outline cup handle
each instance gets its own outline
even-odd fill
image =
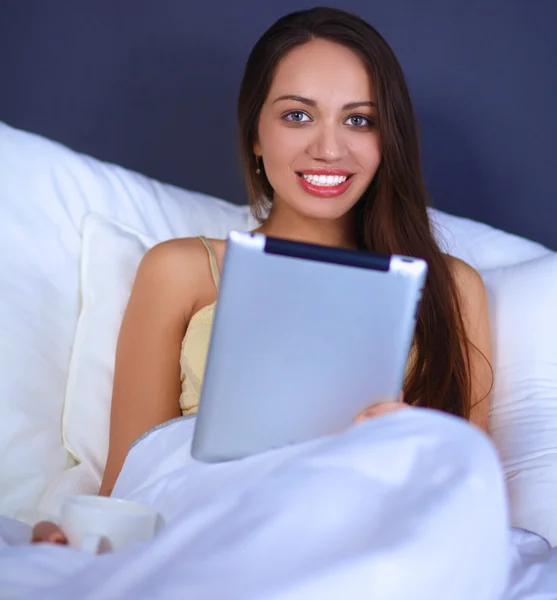
[[[80,549],[86,552],[93,554],[99,554],[102,550],[102,546],[105,546],[107,541],[105,537],[101,535],[93,534],[86,534],[83,538],[80,545]]]

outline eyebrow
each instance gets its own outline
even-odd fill
[[[273,104],[280,101],[287,100],[296,101],[309,106],[315,107],[318,104],[314,100],[300,96],[296,95],[283,95],[274,100]],[[371,101],[358,101],[345,104],[342,108],[344,110],[351,110],[362,107],[376,107],[376,103]]]

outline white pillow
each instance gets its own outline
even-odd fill
[[[490,299],[490,317],[493,331],[495,386],[493,392],[490,424],[508,479],[513,525],[536,531],[557,543],[557,518],[552,499],[557,496],[557,312],[557,254],[546,252],[544,257],[515,266],[482,270]],[[142,256],[155,241],[115,222],[91,215],[85,222],[82,262],[82,286],[83,308],[80,316],[71,366],[64,418],[64,439],[67,447],[82,464],[79,478],[70,470],[64,486],[43,503],[42,509],[53,514],[73,484],[77,490],[87,482],[90,489],[98,489],[108,447],[108,428],[112,382],[117,335],[136,269]]]
[[[476,269],[488,269],[515,264],[551,254],[551,251],[542,245],[509,233],[504,232],[486,224],[455,216],[433,209],[429,209],[429,216],[439,244],[444,251],[465,261]]]
[[[557,545],[557,512],[556,508],[557,488],[557,252],[536,260],[508,267],[482,271],[489,297],[494,356],[493,361],[495,378],[490,419],[490,431],[500,453],[507,479],[510,501],[512,525],[533,531],[546,537],[553,545]]]
[[[92,212],[118,219],[160,240],[198,234],[221,237],[230,229],[245,227],[250,220],[247,208],[156,182],[146,177],[74,152],[58,144],[0,123],[0,415],[0,514],[12,516],[35,507],[46,486],[73,464],[61,440],[61,417],[70,357],[79,310],[79,266],[83,217]]]
[[[46,489],[35,512],[29,512],[32,521],[48,518],[59,519],[62,504],[69,495],[79,493],[98,493],[107,456],[110,411],[115,358],[118,334],[138,266],[145,253],[155,244],[156,240],[133,230],[115,221],[91,214],[84,221],[80,274],[81,296],[81,308],[72,351],[62,419],[62,438],[65,448],[75,461],[74,465],[57,476]]]
[[[91,214],[84,220],[83,247],[81,261],[81,310],[76,331],[69,370],[62,422],[62,438],[66,449],[77,461],[87,464],[100,484],[106,460],[108,446],[109,420],[115,357],[118,333],[139,263],[146,252],[157,242],[116,222]]]

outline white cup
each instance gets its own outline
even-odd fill
[[[72,497],[65,502],[62,509],[60,526],[67,538],[70,546],[94,553],[117,551],[133,543],[147,541],[154,536],[157,523],[157,512],[152,508],[130,501],[106,497],[82,495]]]

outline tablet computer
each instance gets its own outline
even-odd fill
[[[401,390],[427,270],[427,262],[416,258],[342,249],[284,240],[253,233],[231,232],[228,237],[221,282],[192,444],[192,457],[207,462],[231,460],[336,433],[349,426],[357,414],[366,407],[385,398],[397,398]]]

